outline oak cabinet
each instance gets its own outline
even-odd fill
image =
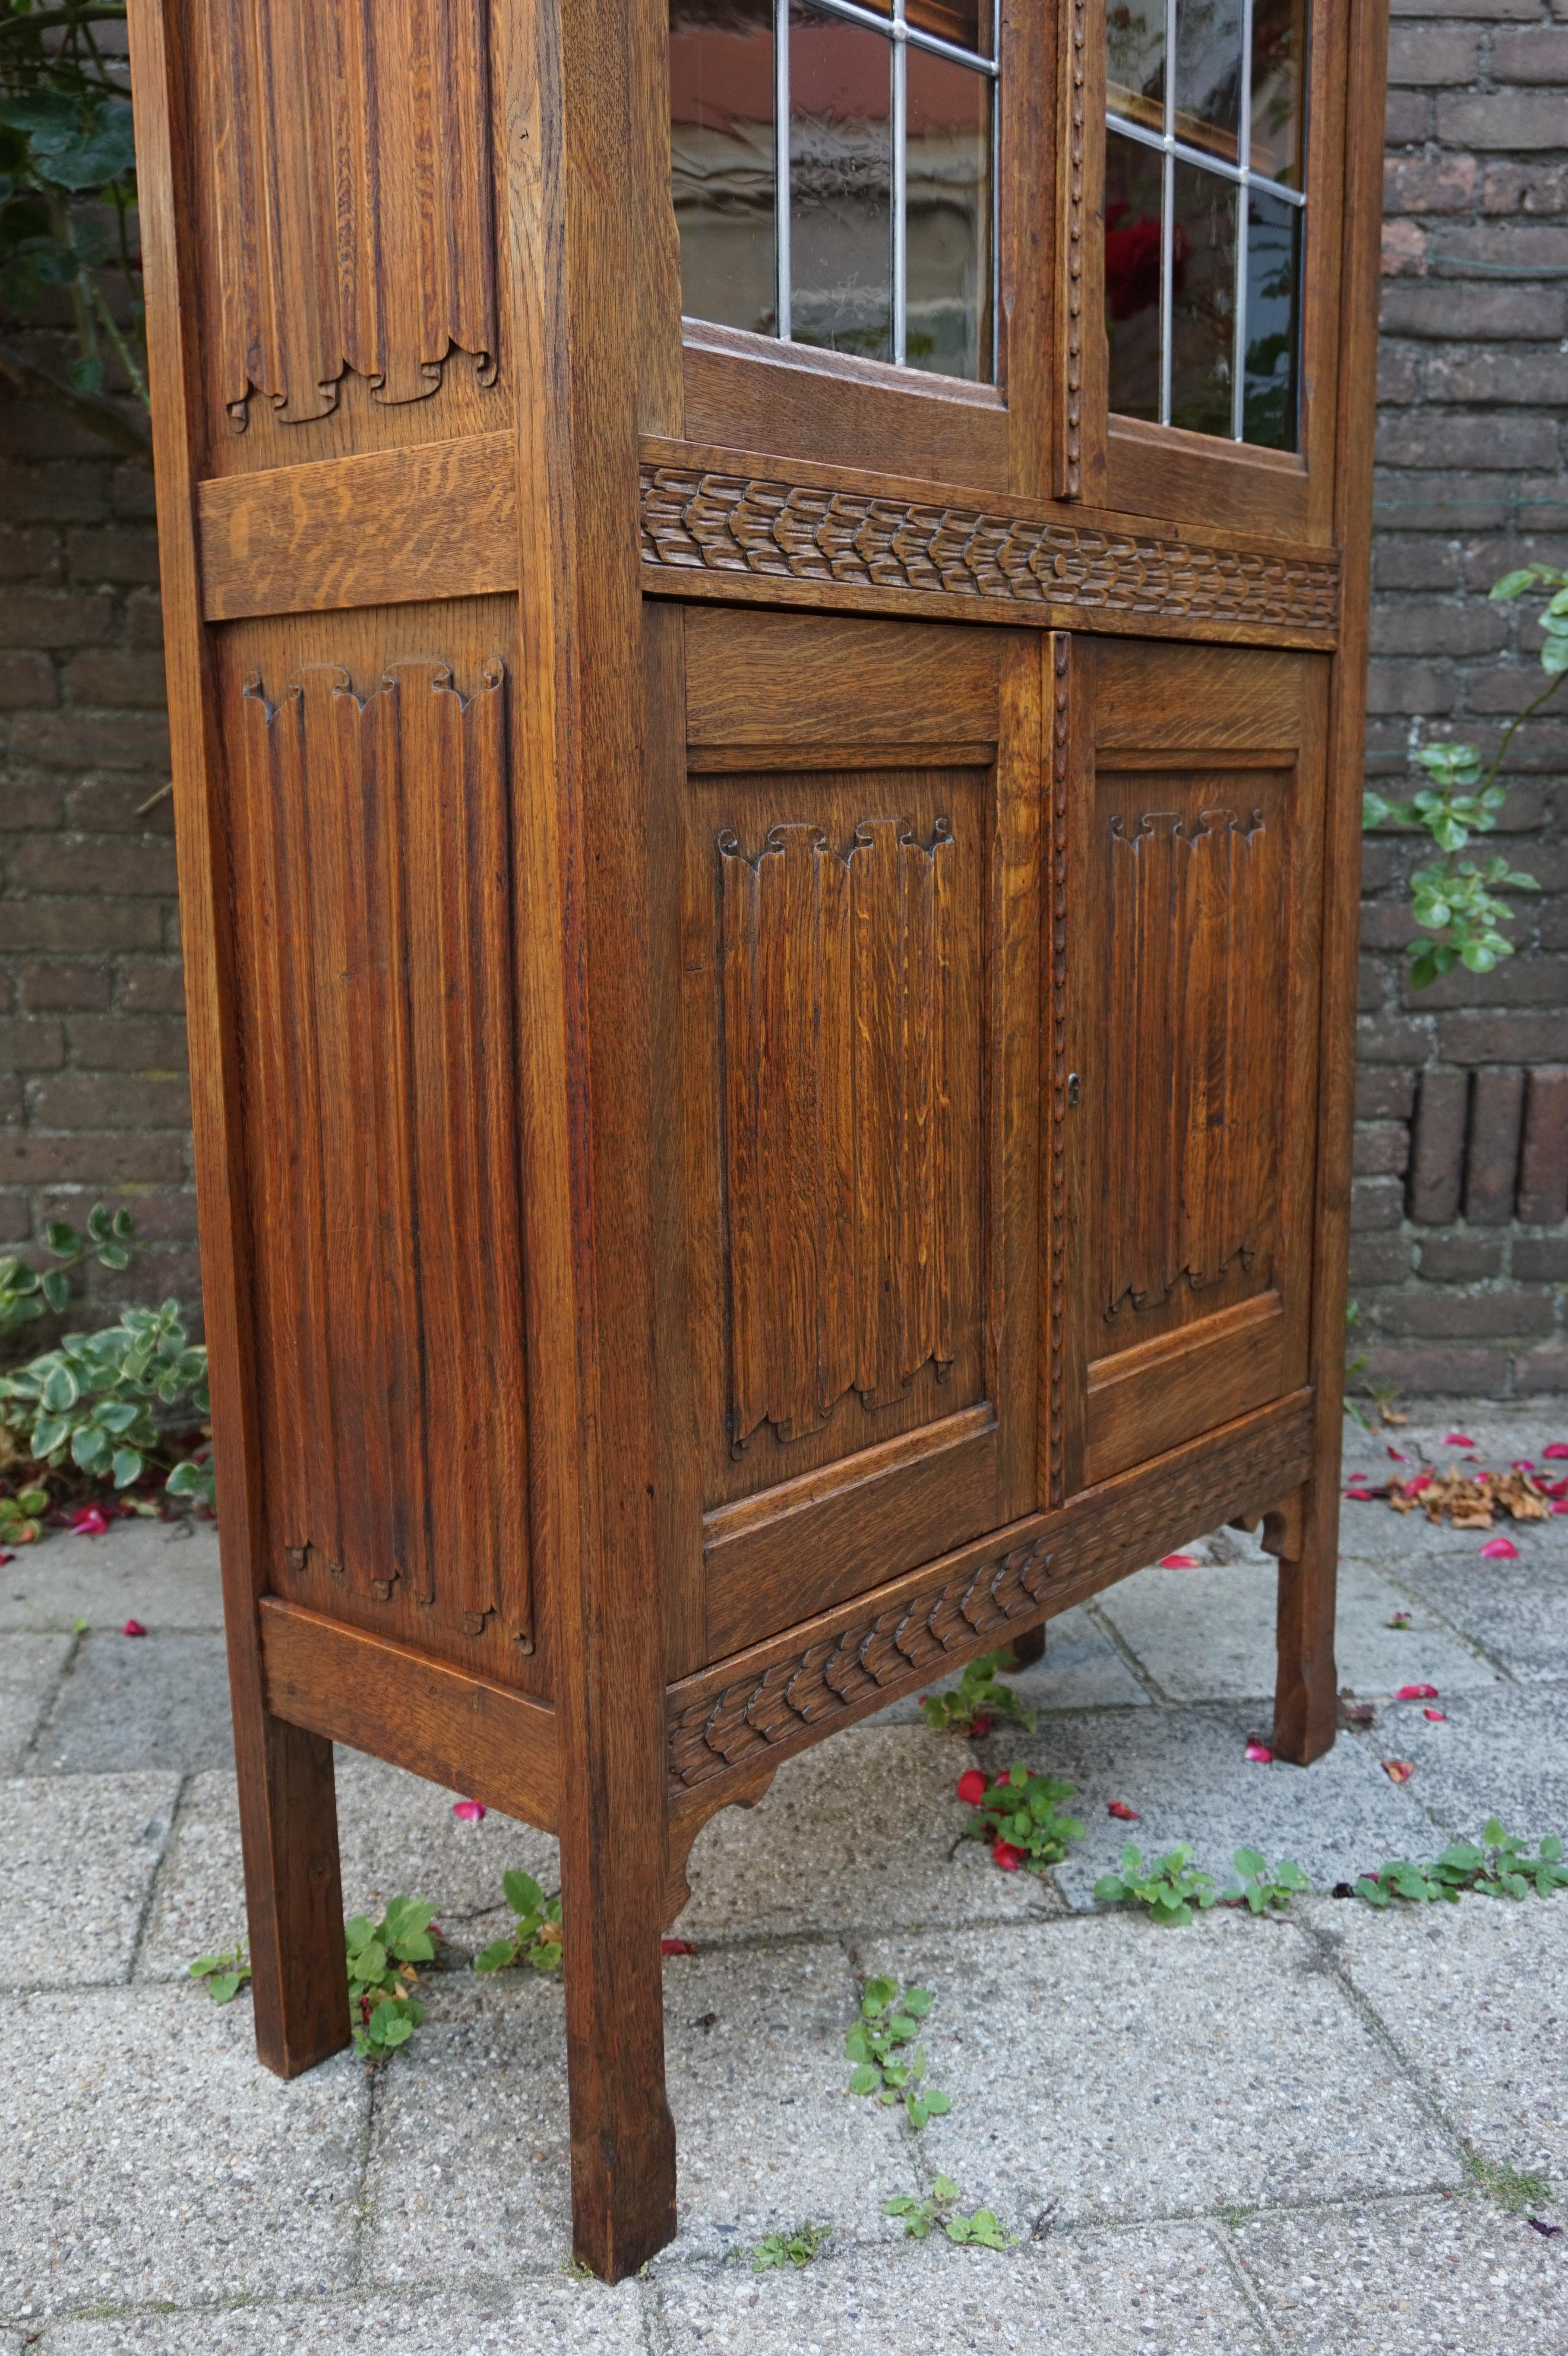
[[[1305,1764],[1334,1740],[1334,1599],[1383,22],[1379,0],[131,0],[220,1531],[261,2053],[289,2075],[347,2043],[331,1741],[347,1740],[560,1834],[576,2247],[604,2276],[631,2272],[674,2231],[674,2142],[664,2092],[659,1947],[697,1832],[799,1750],[1228,1517],[1260,1518],[1280,1574],[1277,1749]]]

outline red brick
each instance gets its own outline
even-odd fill
[[[132,1215],[136,1241],[143,1243],[190,1243],[197,1236],[197,1205],[193,1192],[149,1192],[141,1187],[123,1187],[110,1190],[105,1196],[112,1208],[124,1208]],[[104,1190],[96,1187],[67,1189],[47,1194],[40,1205],[41,1219],[63,1218],[80,1226],[90,1207]]]
[[[1410,1217],[1426,1224],[1446,1226],[1457,1214],[1461,1192],[1470,1076],[1462,1071],[1436,1068],[1421,1072],[1413,1126],[1409,1186]]]
[[[1368,1177],[1352,1180],[1350,1225],[1354,1232],[1362,1233],[1398,1226],[1402,1218],[1403,1189],[1399,1180],[1389,1177]]]
[[[23,970],[23,981],[28,1011],[69,1012],[106,1010],[110,1002],[112,973],[108,966],[62,963],[32,964]]]
[[[1421,1277],[1432,1282],[1470,1282],[1497,1278],[1502,1273],[1503,1248],[1501,1240],[1457,1234],[1424,1236],[1419,1246]]]
[[[1436,1286],[1417,1288],[1390,1295],[1379,1306],[1381,1332],[1389,1336],[1453,1340],[1503,1340],[1546,1333],[1553,1329],[1554,1311],[1551,1298],[1543,1293],[1515,1289],[1468,1293]]]
[[[83,941],[84,912],[78,900],[64,898],[0,899],[0,935],[8,952],[80,951]],[[94,901],[90,913],[92,944],[96,950],[161,949],[164,938],[162,913],[156,901]]]
[[[25,776],[0,779],[0,832],[19,832],[59,827],[63,818],[63,795],[58,783]]]
[[[1468,1065],[1506,1062],[1525,1065],[1568,1061],[1568,1012],[1535,1013],[1466,1011],[1438,1016],[1439,1050],[1445,1060]]]
[[[1414,1104],[1415,1076],[1413,1073],[1374,1068],[1359,1073],[1356,1092],[1356,1113],[1358,1119],[1377,1120],[1392,1119],[1408,1122]]]
[[[1495,653],[1508,642],[1510,619],[1502,608],[1478,600],[1466,603],[1428,598],[1378,599],[1373,607],[1371,624],[1371,644],[1373,654],[1476,655]]]
[[[1568,1283],[1568,1237],[1515,1237],[1511,1248],[1512,1274],[1520,1281],[1557,1284]]]
[[[61,592],[40,592],[35,589],[24,593],[14,590],[0,591],[0,646],[26,648],[68,648],[102,642],[112,632],[114,619],[113,599],[107,594]]]
[[[171,1072],[183,1070],[186,1061],[186,1033],[184,1022],[173,1017],[134,1017],[123,1014],[83,1014],[72,1020],[68,1030],[73,1065],[97,1070]]]
[[[1415,933],[1414,922],[1408,901],[1384,903],[1364,903],[1361,907],[1360,930],[1360,945],[1363,948],[1400,951]]]
[[[1374,661],[1369,665],[1367,696],[1368,711],[1379,713],[1391,712],[1416,715],[1442,714],[1451,711],[1455,699],[1453,675],[1435,664]]]
[[[1429,133],[1430,100],[1424,91],[1404,89],[1389,91],[1385,120],[1385,143],[1390,147],[1413,145],[1425,140]]]
[[[146,1013],[163,1012],[183,1014],[185,1010],[184,977],[181,966],[140,961],[121,968],[119,1002],[126,1012]]]
[[[64,1061],[64,1044],[61,1025],[57,1020],[23,1017],[0,1017],[0,1068],[17,1073],[57,1069]]]
[[[0,530],[0,581],[39,580],[58,577],[59,566],[58,534],[46,527],[38,526],[21,530]]]
[[[171,895],[176,892],[176,873],[172,843],[138,841],[111,843],[69,839],[23,841],[15,853],[15,881],[27,890],[41,894],[101,894],[126,896],[148,894]],[[96,936],[97,911],[90,917],[79,911],[74,946],[80,946],[82,924],[91,920],[95,931],[94,947],[112,946]]]
[[[1384,214],[1389,215],[1468,212],[1473,209],[1479,173],[1476,158],[1470,155],[1442,155],[1434,156],[1386,156],[1384,164]]]
[[[55,528],[69,520],[91,520],[107,513],[102,466],[67,461],[41,466],[0,462],[0,511],[13,525],[38,521]]]
[[[1405,1125],[1391,1123],[1361,1123],[1354,1132],[1354,1173],[1360,1176],[1403,1176],[1409,1155],[1409,1132]]]
[[[1513,1215],[1525,1089],[1525,1075],[1516,1071],[1483,1070],[1474,1075],[1466,1169],[1465,1215],[1470,1224],[1506,1225]]]
[[[39,1129],[92,1131],[108,1128],[133,1130],[188,1128],[190,1090],[183,1077],[154,1078],[103,1074],[66,1072],[37,1085],[32,1112]]]
[[[1442,340],[1524,338],[1537,343],[1561,335],[1568,310],[1568,290],[1560,285],[1515,286],[1468,283],[1448,278],[1386,281],[1381,289],[1381,316],[1385,331],[1406,337],[1435,337]],[[1517,167],[1495,166],[1488,169],[1488,185],[1491,174]]]
[[[91,777],[71,787],[67,798],[67,824],[73,831],[82,833],[127,833],[173,835],[173,798],[165,793],[159,800],[155,771],[152,776]]]
[[[162,649],[163,638],[161,603],[157,596],[140,593],[129,599],[126,608],[126,634],[128,645],[136,648]]]
[[[19,1075],[0,1071],[0,1122],[14,1131],[19,1128],[25,1117],[26,1106],[22,1081]]]
[[[1433,1043],[1431,1024],[1388,1015],[1377,1018],[1359,1020],[1357,1028],[1359,1057],[1362,1063],[1420,1066],[1425,1062]]]
[[[1468,84],[1479,77],[1479,40],[1477,32],[1468,27],[1407,27],[1395,23],[1390,32],[1389,78],[1391,84],[1423,86]]]
[[[1563,102],[1561,95],[1520,91],[1487,95],[1443,94],[1436,102],[1436,134],[1443,144],[1457,147],[1517,151],[1561,149],[1563,138]]]
[[[1489,64],[1491,80],[1499,83],[1568,83],[1568,30],[1535,27],[1528,31],[1503,31],[1492,36]]]
[[[1513,957],[1504,959],[1488,974],[1470,974],[1460,968],[1418,991],[1405,985],[1405,1002],[1413,1009],[1472,1006],[1543,1006],[1560,1008],[1568,1003],[1568,963],[1560,958]],[[1509,905],[1520,918],[1529,919],[1532,905],[1523,898],[1510,898]]]
[[[0,655],[0,707],[8,710],[51,706],[58,701],[58,683],[54,666],[45,653],[18,651]]]
[[[1539,1066],[1530,1076],[1519,1171],[1518,1217],[1531,1225],[1554,1225],[1568,1215],[1568,1066]]]
[[[120,713],[98,718],[72,709],[53,714],[24,715],[12,725],[12,744],[24,757],[50,766],[75,768],[167,768],[169,755],[167,721],[162,716]]]
[[[1424,1346],[1416,1350],[1377,1347],[1369,1353],[1369,1378],[1392,1381],[1404,1396],[1501,1396],[1508,1375],[1509,1360],[1503,1352],[1479,1348]]]
[[[151,519],[155,514],[155,487],[151,470],[127,462],[116,467],[112,477],[111,498],[116,515],[129,519]]]
[[[67,534],[67,560],[72,580],[81,584],[107,582],[155,585],[158,580],[158,559],[155,531],[127,525],[121,528],[98,528],[89,530],[75,530]]]
[[[1413,1260],[1413,1248],[1406,1238],[1393,1235],[1376,1234],[1358,1236],[1352,1242],[1349,1257],[1349,1276],[1352,1286],[1365,1287],[1396,1283],[1409,1276]]]
[[[1489,163],[1485,169],[1482,188],[1482,211],[1489,215],[1552,215],[1568,209],[1568,167],[1540,163],[1523,164],[1510,160]]]
[[[54,1184],[67,1180],[90,1187],[128,1181],[179,1183],[186,1175],[184,1149],[178,1137],[79,1132],[66,1136],[13,1135],[0,1139],[0,1186]]]
[[[1550,1343],[1520,1354],[1514,1365],[1514,1384],[1517,1391],[1524,1395],[1559,1394],[1568,1390],[1568,1347],[1560,1343]]]
[[[32,1232],[29,1202],[24,1194],[0,1193],[0,1239],[9,1243],[24,1242],[29,1239]]]
[[[162,655],[156,652],[133,653],[98,651],[76,656],[65,669],[65,693],[73,703],[164,710],[165,702],[165,681]]]
[[[1434,353],[1426,362],[1425,398],[1435,402],[1472,405],[1544,404],[1561,408],[1564,402],[1564,375],[1562,353],[1476,350]],[[1565,126],[1568,130],[1568,101],[1564,102]]]

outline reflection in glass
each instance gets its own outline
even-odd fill
[[[1105,291],[1110,354],[1109,408],[1125,415],[1160,421],[1161,201],[1162,161],[1157,152],[1113,133],[1107,135],[1105,182]]]
[[[1165,0],[1109,0],[1106,21],[1108,104],[1110,112],[1162,131],[1165,91],[1166,21]]]
[[[1233,163],[1237,160],[1241,107],[1243,0],[1176,0],[1176,58],[1173,131],[1178,140]]]
[[[993,0],[906,0],[905,16],[908,24],[973,53],[987,57],[994,55],[992,39],[994,11]],[[887,5],[887,0],[874,0],[880,9]]]
[[[1293,452],[1297,445],[1300,248],[1301,209],[1254,187],[1250,195],[1248,209],[1246,336],[1243,400],[1243,438],[1248,443]]]
[[[809,6],[792,7],[790,18],[790,165],[793,336],[799,342],[884,360],[891,359],[891,44],[880,35]]]
[[[984,77],[912,47],[906,50],[906,232],[907,274],[905,357],[912,368],[975,380],[990,374],[990,90]]]
[[[1297,188],[1302,187],[1300,89],[1306,46],[1307,0],[1253,0],[1250,162],[1253,170]]]
[[[669,0],[672,193],[680,241],[683,314],[767,334],[776,328],[774,230],[773,48],[772,0]]]
[[[1237,190],[1235,183],[1178,160],[1173,168],[1172,294],[1169,423],[1196,432],[1229,435],[1232,430]]]

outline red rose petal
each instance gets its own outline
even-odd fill
[[[667,1956],[696,1955],[699,1951],[697,1944],[689,1940],[667,1936],[661,1939],[661,1955]]]
[[[1127,1822],[1139,1821],[1138,1813],[1121,1801],[1113,1801],[1108,1805],[1108,1813],[1112,1817]]]
[[[129,1618],[123,1625],[121,1632],[124,1637],[138,1638],[145,1636],[147,1633],[144,1625],[133,1618]]]
[[[1534,1471],[1533,1460],[1510,1460],[1510,1469],[1530,1472]]]
[[[1508,1537],[1499,1536],[1487,1542],[1478,1549],[1482,1558],[1489,1559],[1519,1559],[1519,1549]]]
[[[1559,1460],[1568,1459],[1568,1441],[1554,1441],[1545,1446],[1542,1451],[1543,1459]]]
[[[1025,1852],[1020,1848],[1004,1840],[998,1839],[994,1846],[992,1853],[995,1861],[1001,1869],[1008,1872],[1017,1872],[1025,1861]]]
[[[457,1820],[466,1823],[477,1823],[484,1820],[487,1813],[485,1805],[475,1800],[464,1798],[453,1803],[452,1813]]]
[[[1436,1722],[1445,1721],[1446,1714],[1440,1709],[1426,1708],[1424,1711],[1424,1717],[1428,1720]]]
[[[1387,1449],[1387,1456],[1394,1462],[1404,1462],[1409,1461],[1405,1455],[1391,1444]]]
[[[1394,1759],[1381,1762],[1383,1771],[1395,1784],[1403,1784],[1409,1781],[1415,1771],[1413,1762]]]
[[[991,1731],[994,1721],[989,1716],[978,1716],[972,1721],[969,1730],[969,1739],[973,1740],[982,1740]]]
[[[1247,1742],[1244,1753],[1245,1761],[1254,1763],[1272,1763],[1273,1760],[1272,1749],[1256,1740]]]
[[[1173,1569],[1200,1567],[1197,1557],[1184,1552],[1178,1552],[1160,1558],[1157,1567]]]
[[[0,1567],[10,1562],[15,1558],[13,1552],[0,1548]]]
[[[1457,1431],[1451,1431],[1445,1435],[1443,1445],[1471,1449],[1477,1447],[1477,1442],[1469,1436]]]
[[[976,1804],[983,1799],[987,1787],[987,1778],[981,1771],[971,1768],[959,1778],[956,1788],[956,1795],[961,1801],[972,1805]]]
[[[1395,1700],[1403,1701],[1435,1699],[1438,1697],[1438,1689],[1428,1682],[1408,1684],[1395,1691]]]
[[[1362,1486],[1350,1486],[1342,1493],[1345,1498],[1360,1502],[1374,1502],[1372,1492]]]
[[[71,1533],[76,1535],[93,1536],[106,1534],[110,1524],[103,1511],[95,1505],[77,1508],[70,1525]]]

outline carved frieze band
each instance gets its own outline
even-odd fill
[[[206,0],[206,102],[211,112],[212,209],[225,404],[234,431],[243,431],[251,393],[266,398],[287,424],[320,418],[335,409],[345,371],[366,377],[382,403],[416,402],[436,391],[450,351],[471,354],[481,384],[495,381],[497,347],[487,0]]]
[[[642,556],[647,568],[935,593],[1002,602],[1191,620],[1283,626],[1331,637],[1338,622],[1338,562],[1206,547],[1189,541],[789,482],[645,463],[642,470]]]
[[[721,1668],[669,1692],[669,1781],[674,1791],[689,1790],[732,1768],[764,1766],[768,1753],[901,1686],[914,1686],[1011,1624],[1038,1615],[1054,1588],[1088,1591],[1139,1566],[1157,1545],[1232,1510],[1248,1510],[1296,1486],[1311,1468],[1311,1405],[1305,1399],[1255,1420],[1227,1443],[1188,1451],[1178,1464],[1129,1477],[1122,1496],[1086,1499],[1082,1520],[1071,1505],[1029,1537],[958,1572],[910,1586],[899,1601],[873,1612],[847,1605],[837,1625],[803,1648],[786,1650],[767,1665],[725,1681]]]

